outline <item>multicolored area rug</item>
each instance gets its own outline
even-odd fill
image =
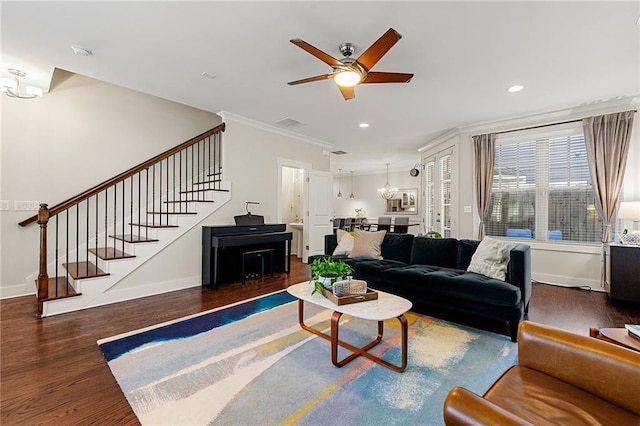
[[[98,342],[111,370],[142,425],[192,425],[225,424],[233,425],[274,424],[344,425],[441,424],[444,397],[453,386],[463,386],[480,394],[507,368],[515,363],[517,346],[507,337],[457,325],[429,317],[408,313],[409,329],[408,368],[402,373],[396,373],[363,357],[358,358],[342,368],[336,368],[331,364],[330,342],[302,330],[297,323],[297,301],[286,292],[279,292],[250,301],[103,340]],[[341,322],[341,339],[356,345],[368,343],[376,336],[377,323],[345,317]],[[373,352],[394,363],[400,363],[398,320],[385,322],[385,337]],[[306,324],[328,331],[331,312],[305,303]]]

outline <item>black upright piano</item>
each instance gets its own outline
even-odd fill
[[[286,224],[258,224],[254,225],[202,226],[202,285],[217,289],[218,285],[223,282],[241,280],[242,270],[242,253],[249,251],[264,249],[273,249],[273,271],[290,273],[290,260],[292,232],[286,232]]]

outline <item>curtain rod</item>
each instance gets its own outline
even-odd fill
[[[559,125],[580,122],[584,119],[575,119],[573,120],[564,121],[545,124],[526,127],[507,130],[496,132],[489,132],[491,133],[495,133],[496,135],[520,131],[535,129],[542,128]],[[624,112],[632,111],[637,114],[637,110],[629,110]]]

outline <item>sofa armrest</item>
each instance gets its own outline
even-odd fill
[[[640,393],[640,353],[629,349],[590,337],[571,333],[566,331],[527,321],[520,323],[518,334],[518,363],[523,367],[533,369],[568,383],[611,403],[623,408],[640,416],[640,405],[637,400]]]
[[[448,394],[444,402],[443,413],[445,424],[449,426],[478,425],[498,425],[511,426],[530,425],[532,424],[511,413],[489,401],[462,387],[454,387]]]
[[[532,294],[531,271],[531,249],[529,245],[525,244],[518,244],[511,249],[506,281],[520,288],[523,302],[525,308],[527,307]]]
[[[336,248],[338,244],[337,239],[337,235],[335,234],[324,235],[324,254],[327,255],[332,255]]]

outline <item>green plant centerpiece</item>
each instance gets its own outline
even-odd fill
[[[330,288],[335,282],[352,274],[353,270],[350,266],[340,259],[335,259],[329,256],[328,257],[316,258],[310,265],[311,275],[314,288],[311,294],[318,292],[324,295],[325,288]]]

